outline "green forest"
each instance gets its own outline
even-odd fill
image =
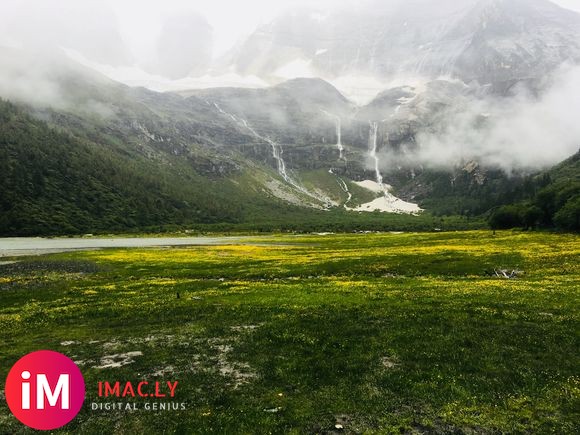
[[[527,184],[530,188],[522,200],[511,205],[502,206],[494,210],[490,215],[489,222],[493,229],[502,229],[518,227],[527,229],[550,228],[556,228],[561,230],[580,231],[580,152],[553,169],[536,177],[528,179]]]

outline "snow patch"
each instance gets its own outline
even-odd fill
[[[418,205],[404,201],[391,195],[389,198],[382,196],[368,203],[363,204],[358,207],[349,210],[360,212],[374,212],[376,211],[388,213],[403,214],[419,214],[422,210]]]
[[[391,186],[384,184],[379,184],[378,182],[370,180],[363,180],[365,181],[355,182],[355,184],[372,192],[380,194],[382,196],[370,202],[361,205],[355,208],[350,208],[349,210],[360,212],[372,212],[377,211],[389,213],[410,214],[418,214],[423,210],[416,204],[407,202],[389,193],[392,188]]]
[[[417,95],[416,95],[412,97],[402,97],[398,99],[397,98],[397,102],[399,103],[398,109],[401,105],[405,105],[410,103],[411,102],[416,99]]]
[[[206,74],[202,76],[194,77],[188,77],[181,79],[175,80],[159,75],[148,73],[138,66],[123,66],[117,67],[96,62],[88,59],[76,51],[69,49],[63,49],[68,57],[84,66],[94,70],[104,75],[113,80],[132,87],[144,87],[157,92],[174,92],[195,89],[201,89],[221,87],[260,88],[267,87],[272,85],[254,75],[243,76],[232,72],[218,75]]]
[[[358,182],[354,182],[354,184],[371,191],[375,193],[379,193],[383,194],[384,188],[389,189],[391,188],[391,186],[384,184],[380,185],[378,182],[371,180],[366,180]]]
[[[295,59],[294,61],[290,62],[279,68],[274,72],[274,76],[284,79],[293,79],[298,77],[305,78],[314,78],[318,75],[312,70],[311,65],[311,61],[302,59]]]

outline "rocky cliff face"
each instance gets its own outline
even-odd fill
[[[369,7],[321,14],[311,10],[295,11],[282,16],[259,29],[229,55],[224,63],[233,64],[240,73],[269,77],[283,75],[285,68],[298,65],[319,77],[334,78],[347,75],[369,75],[384,79],[421,77],[431,79],[443,76],[457,78],[467,83],[477,81],[481,84],[492,84],[499,89],[505,88],[504,83],[525,78],[537,78],[551,71],[563,62],[580,60],[580,15],[561,8],[546,0],[445,0],[434,2],[430,0],[408,0],[397,2],[370,2]]]

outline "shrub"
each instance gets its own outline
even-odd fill
[[[524,227],[524,222],[521,209],[516,206],[502,206],[494,211],[491,215],[489,219],[489,224],[492,229],[509,229],[517,227]]]
[[[557,227],[564,230],[579,231],[580,229],[580,196],[576,196],[568,200],[568,202],[556,213],[554,217],[554,221]]]

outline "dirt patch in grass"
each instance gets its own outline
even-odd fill
[[[138,356],[142,356],[144,354],[140,351],[131,351],[131,352],[109,355],[102,356],[100,359],[100,364],[92,367],[97,369],[116,368],[131,364],[135,362],[134,358]]]
[[[399,364],[393,358],[389,357],[382,357],[381,360],[381,365],[386,369],[392,369],[396,368]]]

